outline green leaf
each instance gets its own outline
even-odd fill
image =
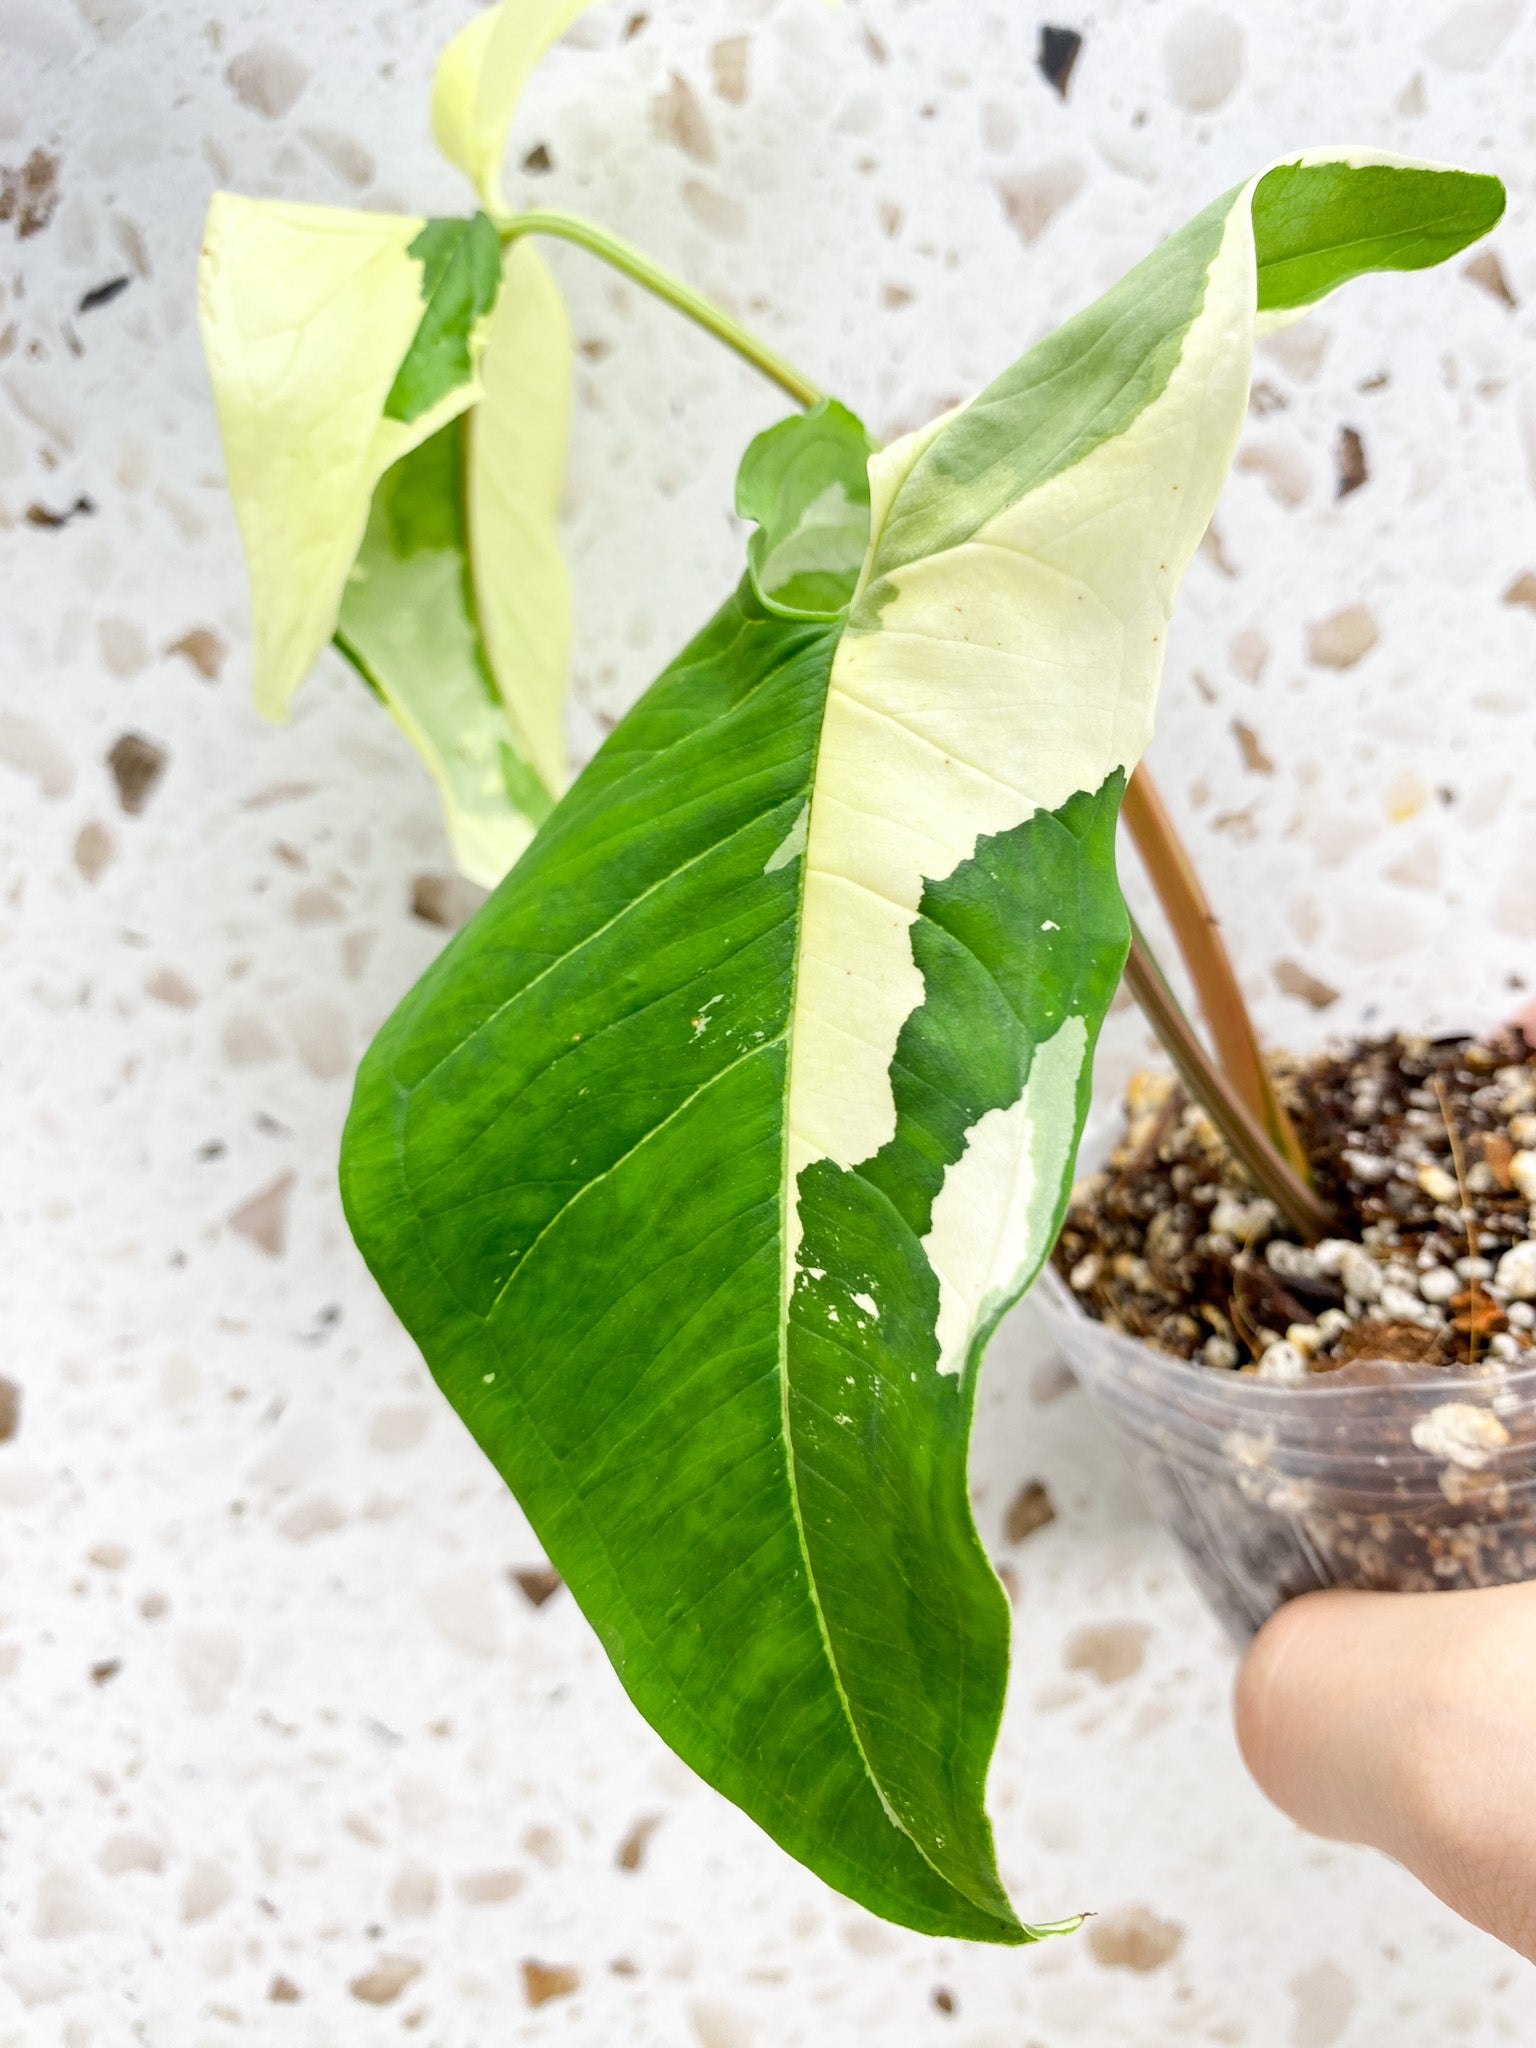
[[[972,1938],[1021,1938],[980,1843],[979,1903],[955,1891],[888,1814],[843,1705],[806,1544],[849,1538],[832,1468],[796,1479],[786,1443],[781,1168],[790,996],[802,862],[777,859],[805,802],[837,629],[767,615],[744,588],[618,730],[494,899],[497,915],[447,954],[364,1066],[344,1156],[344,1190],[353,1226],[460,1412],[513,1485],[581,1597],[632,1696],[694,1766],[833,1882],[895,1918]],[[960,1572],[974,1651],[944,1676],[925,1722],[964,1708],[970,1737],[954,1768],[974,1815],[1002,1690],[1005,1603],[962,1514],[967,1386],[928,1367],[910,1396],[950,1408],[946,1498],[923,1505],[904,1453],[890,1461],[891,1512],[914,1511],[882,1577],[934,1569],[942,1589]],[[800,1424],[820,1440],[819,1398],[842,1407],[844,1367],[823,1390],[814,1359],[797,1383]],[[953,1637],[941,1608],[932,1632],[947,1650]],[[858,1542],[847,1562],[862,1572],[871,1560]]]
[[[997,1320],[1037,1272],[1058,1227],[1088,1095],[1092,1050],[1127,944],[1112,851],[1118,798],[1149,733],[1174,594],[1213,509],[1243,420],[1258,298],[1253,182],[1224,198],[967,406],[872,459],[870,541],[849,612],[825,619],[769,611],[749,579],[613,733],[516,868],[388,1022],[362,1066],[342,1158],[343,1197],[357,1241],[460,1414],[513,1487],[640,1709],[687,1761],[830,1883],[890,1918],[933,1933],[1015,1944],[1047,1930],[1016,1918],[996,1870],[983,1792],[1006,1680],[1008,1607],[969,1516],[965,1461],[980,1355]],[[778,490],[791,436],[756,450],[743,501],[768,520],[765,555],[816,493]],[[1342,244],[1352,185],[1318,235]]]
[[[1253,197],[1254,228],[1259,250],[1258,306],[1263,311],[1300,307],[1315,302],[1348,278],[1369,270],[1413,270],[1441,263],[1490,231],[1504,213],[1505,191],[1497,177],[1439,168],[1407,168],[1402,160],[1360,153],[1360,161],[1311,161],[1304,157],[1273,169],[1260,179]]]
[[[409,253],[427,228],[422,219],[253,200],[219,192],[210,203],[199,272],[201,324],[232,499],[243,539],[251,587],[254,638],[253,687],[259,708],[279,718],[334,630],[346,579],[361,546],[375,484],[393,463],[474,402],[479,389],[471,374],[409,420],[386,417],[386,401],[423,322],[422,261]],[[480,338],[470,333],[471,358]]]
[[[474,328],[494,306],[501,277],[501,247],[495,228],[483,212],[468,219],[434,219],[427,221],[406,252],[422,264],[421,294],[424,304],[422,318],[385,401],[385,417],[412,423],[475,375],[470,344]]]
[[[513,736],[485,657],[470,587],[465,519],[465,420],[454,420],[385,473],[375,493],[368,528],[344,596],[336,633],[337,645],[381,696],[430,770],[439,788],[456,861],[463,873],[485,886],[493,886],[521,854],[554,800],[537,773],[513,745]]]
[[[530,73],[549,46],[592,4],[592,0],[506,0],[474,17],[445,48],[435,72],[432,101],[433,131],[442,153],[467,174],[492,214],[505,211],[500,182],[500,168],[510,124]]]
[[[737,514],[759,523],[747,550],[749,571],[757,598],[768,610],[801,617],[833,617],[848,606],[866,553],[870,516],[868,463],[876,448],[860,421],[836,400],[823,399],[810,411],[778,423],[751,442],[739,470],[736,497]]]

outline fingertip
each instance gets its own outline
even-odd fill
[[[1536,1960],[1536,1749],[1531,1740],[1536,1689],[1536,1583],[1455,1592],[1393,1593],[1331,1591],[1298,1598],[1274,1615],[1255,1639],[1238,1674],[1234,1702],[1237,1736],[1245,1762],[1261,1790],[1305,1830],[1330,1838],[1371,1845],[1406,1866],[1456,1910]]]
[[[1246,1650],[1236,1675],[1233,1699],[1233,1717],[1239,1749],[1248,1771],[1265,1795],[1280,1804],[1274,1787],[1278,1761],[1278,1739],[1289,1719],[1284,1707],[1285,1676],[1297,1630],[1305,1625],[1302,1612],[1306,1596],[1283,1604],[1261,1628]]]
[[[1360,1839],[1358,1745],[1369,1715],[1362,1713],[1360,1660],[1354,1653],[1363,1619],[1361,1609],[1393,1596],[1334,1590],[1307,1594],[1285,1604],[1265,1624],[1244,1657],[1236,1681],[1233,1707],[1238,1745],[1249,1772],[1268,1798],[1309,1831],[1338,1838]]]

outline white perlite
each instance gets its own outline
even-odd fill
[[[1412,1425],[1411,1438],[1416,1447],[1430,1455],[1440,1457],[1466,1469],[1479,1470],[1510,1440],[1508,1431],[1494,1414],[1470,1403],[1450,1402],[1438,1405]]]
[[[1339,1273],[1347,1294],[1363,1302],[1373,1302],[1380,1299],[1385,1279],[1379,1266],[1359,1245],[1348,1243],[1340,1259]]]
[[[1213,1206],[1210,1216],[1210,1229],[1214,1232],[1225,1234],[1240,1244],[1254,1244],[1273,1230],[1278,1220],[1278,1212],[1272,1202],[1260,1196],[1247,1201],[1225,1192]]]
[[[1295,1344],[1286,1340],[1280,1340],[1268,1346],[1257,1369],[1257,1378],[1265,1383],[1297,1384],[1305,1380],[1308,1374],[1307,1362],[1302,1350]]]
[[[1319,1272],[1330,1275],[1339,1273],[1346,1253],[1358,1252],[1359,1247],[1350,1240],[1337,1238],[1322,1239],[1313,1249],[1311,1255]]]
[[[1379,1306],[1382,1313],[1388,1317],[1417,1322],[1426,1315],[1426,1306],[1417,1291],[1391,1284],[1383,1286],[1379,1299]]]
[[[1221,1446],[1223,1455],[1230,1463],[1242,1470],[1255,1471],[1267,1466],[1274,1447],[1274,1434],[1267,1430],[1260,1433],[1232,1430],[1223,1437]]]
[[[1265,1256],[1270,1267],[1284,1278],[1306,1281],[1319,1279],[1324,1270],[1316,1251],[1284,1239],[1276,1239],[1267,1244]]]
[[[1452,1204],[1458,1200],[1458,1188],[1455,1179],[1444,1167],[1432,1163],[1419,1167],[1417,1175],[1419,1186],[1436,1204]]]
[[[1367,1185],[1376,1185],[1391,1178],[1396,1164],[1391,1157],[1369,1153],[1351,1148],[1344,1151],[1343,1159],[1351,1174],[1358,1180]]]
[[[1496,1284],[1515,1300],[1524,1301],[1536,1299],[1536,1240],[1528,1240],[1515,1245],[1503,1255],[1499,1261],[1495,1277]]]

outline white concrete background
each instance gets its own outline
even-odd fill
[[[1019,1579],[1016,1671],[992,1785],[1005,1867],[1027,1914],[1098,1908],[1113,1957],[1137,1908],[1166,1924],[1136,1971],[1080,1938],[1021,1954],[967,1949],[888,1931],[823,1889],[674,1762],[629,1707],[568,1595],[535,1611],[507,1576],[540,1560],[526,1526],[443,1405],[347,1242],[332,1175],[351,1064],[443,936],[408,912],[412,878],[447,866],[426,780],[366,694],[328,659],[281,731],[249,709],[247,603],[194,326],[199,219],[212,187],[368,206],[456,210],[467,196],[429,150],[428,58],[469,11],[462,0],[323,9],[294,0],[0,0],[0,165],[55,152],[62,198],[50,226],[25,242],[0,225],[0,916],[4,1362],[24,1401],[0,1468],[0,2044],[50,2045],[653,2043],[658,2048],[1100,2048],[1219,2042],[1263,2048],[1436,2048],[1536,2041],[1536,1976],[1373,1857],[1301,1839],[1248,1789],[1225,1720],[1231,1663],[1098,1428],[1018,1317],[994,1349],[977,1460],[981,1520]],[[1501,171],[1513,204],[1494,242],[1514,307],[1461,272],[1365,282],[1264,355],[1262,405],[1179,618],[1155,759],[1228,919],[1266,1030],[1302,1042],[1361,1019],[1488,1022],[1536,970],[1536,616],[1500,597],[1536,560],[1532,499],[1536,5],[1330,0],[1005,6],[924,0],[611,1],[539,73],[513,151],[546,144],[555,169],[517,189],[592,211],[734,306],[889,433],[974,387],[1231,181],[1299,144],[1358,139]],[[585,356],[568,513],[582,615],[572,738],[583,755],[737,573],[728,489],[743,439],[778,411],[772,392],[577,254],[559,253]],[[169,766],[140,817],[121,813],[103,756],[125,730],[163,746]],[[1347,669],[1309,660],[1309,628],[1360,604],[1380,638]],[[1064,104],[1032,61],[1042,18],[1082,28],[1087,42]],[[1059,1520],[1009,1553],[1001,1513],[1025,1477],[1048,1481]],[[1338,503],[1332,451],[1342,425],[1362,435],[1371,480]],[[1126,1677],[1073,1668],[1083,1627],[1110,1628]],[[574,1970],[574,1992],[527,2008],[524,1960]],[[711,52],[747,37],[746,99],[720,97]],[[198,627],[222,643],[216,680],[167,648]],[[1277,962],[1344,993],[1321,1010],[1276,985]],[[273,1185],[266,1253],[229,1221]],[[1139,1023],[1113,1019],[1105,1077],[1141,1053]],[[383,2005],[350,1990],[385,1958],[406,1983]],[[24,520],[85,493],[97,511],[53,532]],[[81,294],[120,273],[132,282],[110,306],[77,315]],[[633,1873],[614,1854],[644,1817],[660,1821]]]

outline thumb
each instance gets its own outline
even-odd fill
[[[1457,1911],[1536,1960],[1536,1586],[1520,1585],[1463,1593],[1387,1594],[1332,1591],[1288,1603],[1260,1632],[1239,1673],[1235,1703],[1238,1738],[1246,1763],[1262,1790],[1301,1826],[1323,1836],[1375,1846],[1403,1864]]]

